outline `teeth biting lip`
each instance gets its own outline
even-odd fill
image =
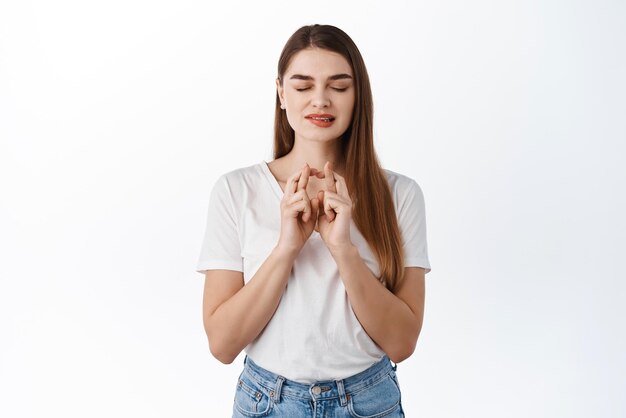
[[[336,119],[335,118],[335,117],[331,115],[323,114],[325,115],[308,115],[304,118],[311,119],[326,122],[330,122]]]

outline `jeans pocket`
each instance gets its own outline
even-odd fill
[[[236,412],[246,417],[263,417],[269,415],[271,412],[273,404],[266,390],[259,385],[252,379],[243,372],[238,379],[234,402],[234,408]]]
[[[398,385],[393,379],[391,375],[387,374],[381,379],[362,390],[355,393],[351,394],[348,404],[348,410],[351,416],[357,418],[378,418],[387,416],[395,413],[397,414],[401,411],[400,400],[400,390]]]

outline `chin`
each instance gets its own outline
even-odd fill
[[[303,136],[304,139],[315,142],[332,142],[341,139],[341,135],[326,135],[320,136],[322,135],[319,135],[315,136]]]
[[[343,135],[346,131],[332,130],[334,131],[318,132],[307,132],[300,136],[307,140],[318,142],[327,142],[331,141],[340,140]]]

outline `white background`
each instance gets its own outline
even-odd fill
[[[210,357],[201,321],[202,276],[194,271],[201,244],[210,189],[220,173],[271,158],[276,63],[288,36],[303,24],[328,23],[341,27],[357,42],[367,64],[374,94],[376,143],[383,166],[415,178],[425,193],[432,272],[428,274],[424,325],[415,354],[398,367],[406,416],[435,418],[508,417],[626,417],[625,253],[626,61],[626,3],[622,1],[393,1],[237,2],[117,0],[90,1],[1,0],[0,15],[0,417],[228,417],[243,356],[227,367]]]

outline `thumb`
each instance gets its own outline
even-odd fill
[[[318,198],[314,198],[310,200],[311,208],[311,219],[317,219],[319,210],[319,203],[320,203]]]

